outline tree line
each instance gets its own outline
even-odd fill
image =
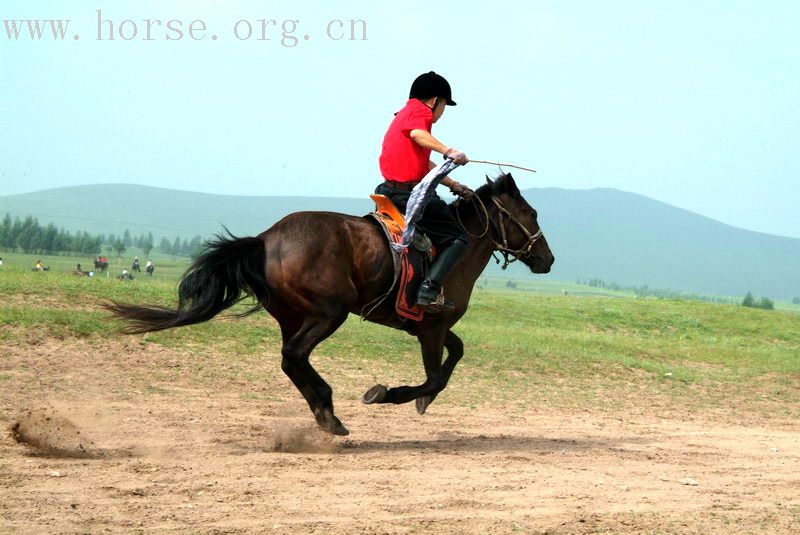
[[[172,240],[163,236],[156,248],[152,232],[134,237],[127,228],[122,235],[110,234],[93,235],[85,231],[72,233],[51,223],[42,226],[36,218],[30,216],[13,218],[7,213],[0,224],[0,249],[19,253],[57,255],[62,254],[99,255],[103,249],[111,249],[120,257],[129,247],[135,246],[141,250],[146,258],[154,249],[166,255],[193,257],[201,249],[203,240],[201,236],[197,235],[190,239],[176,237]]]
[[[652,297],[676,299],[684,299],[706,301],[720,303],[737,303],[744,307],[757,308],[768,310],[774,310],[775,306],[773,301],[765,297],[757,298],[750,292],[747,293],[740,303],[734,299],[722,297],[692,294],[676,291],[650,288],[648,285],[640,286],[625,286],[614,283],[609,283],[599,278],[593,278],[586,280],[577,279],[577,284],[586,285],[592,287],[618,291],[625,291],[632,292],[639,297]],[[800,304],[800,298],[796,297],[791,300],[796,304]]]
[[[652,288],[647,284],[639,286],[627,286],[611,282],[607,282],[599,278],[593,278],[586,280],[578,279],[576,284],[616,291],[621,291],[634,293],[638,297],[652,297],[666,299],[689,300],[731,304],[736,301],[726,297],[698,294],[666,289]]]

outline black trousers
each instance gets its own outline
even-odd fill
[[[425,233],[438,248],[443,249],[451,245],[453,241],[460,240],[467,243],[468,239],[447,203],[435,194],[430,200],[426,206],[422,216],[416,226]],[[411,192],[393,188],[382,182],[375,188],[375,193],[387,196],[404,215]]]

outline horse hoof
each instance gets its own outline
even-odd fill
[[[350,434],[349,430],[340,422],[336,422],[331,425],[329,424],[319,424],[318,422],[318,427],[324,432],[332,434],[338,436],[346,436]]]
[[[388,387],[379,384],[374,386],[364,393],[362,397],[362,402],[365,404],[369,404],[380,403],[384,401],[388,394]]]
[[[334,435],[343,436],[349,435],[349,432],[339,419],[333,413],[332,408],[326,408],[322,409],[314,410],[315,419],[319,428],[323,431]]]
[[[345,436],[349,435],[349,431],[337,417],[326,411],[323,417],[317,419],[317,425],[322,431],[339,436]]]
[[[340,423],[333,429],[332,433],[335,435],[340,436],[346,436],[350,434],[349,430]]]
[[[416,399],[416,409],[419,415],[424,415],[429,405],[431,404],[432,400],[430,396],[424,396]]]

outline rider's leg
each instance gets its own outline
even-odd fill
[[[433,263],[428,278],[421,285],[418,291],[417,300],[417,304],[425,307],[429,307],[437,302],[442,289],[442,285],[446,277],[453,269],[466,251],[467,247],[467,242],[457,239],[452,241],[448,247],[438,253]]]

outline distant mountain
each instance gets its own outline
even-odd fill
[[[121,234],[127,227],[134,236],[152,231],[157,241],[161,236],[189,238],[197,234],[204,235],[220,232],[223,224],[235,234],[254,234],[264,230],[286,214],[301,210],[333,210],[362,215],[371,209],[372,203],[368,196],[363,199],[341,199],[306,197],[253,197],[218,195],[124,184],[108,184],[67,187],[9,196],[0,196],[0,218],[6,213],[19,216],[34,215],[42,223],[52,223],[70,230],[85,230],[95,234]]]
[[[539,213],[539,220],[556,257],[553,276],[560,279],[572,280],[596,277],[626,285],[644,285],[695,292],[740,296],[748,291],[778,299],[800,296],[800,239],[776,236],[745,230],[639,195],[612,189],[572,190],[548,188],[525,190],[524,195]]]
[[[524,190],[525,196],[540,214],[539,220],[557,259],[549,279],[573,281],[577,279],[601,278],[608,282],[725,295],[742,295],[747,291],[777,299],[800,296],[800,239],[780,237],[736,228],[697,214],[639,195],[612,189],[574,190],[546,188]],[[288,213],[300,210],[328,210],[361,215],[373,207],[365,192],[364,199],[306,197],[248,197],[216,195],[131,185],[95,185],[62,188],[18,195],[0,197],[0,216],[9,213],[15,216],[35,215],[42,224],[52,222],[67,229],[120,234],[127,228],[135,235],[152,231],[156,237],[207,235],[220,231],[224,225],[237,235],[251,235],[260,232]],[[526,272],[514,264],[508,273],[519,276]],[[500,272],[491,262],[490,273]]]

